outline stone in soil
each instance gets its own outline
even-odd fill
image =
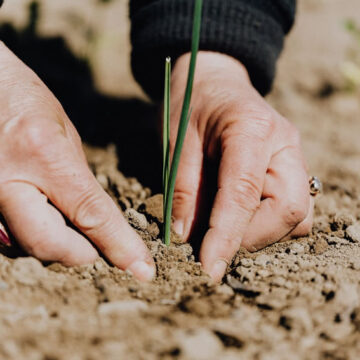
[[[347,226],[346,233],[347,235],[353,242],[360,243],[360,222],[356,222],[355,224],[348,227]]]

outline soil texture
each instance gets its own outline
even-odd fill
[[[103,147],[85,146],[89,164],[99,182],[114,200],[129,222],[145,241],[156,261],[158,277],[150,284],[139,283],[130,274],[112,266],[102,259],[90,266],[66,268],[58,264],[43,264],[31,257],[12,257],[4,251],[0,256],[0,358],[7,360],[28,360],[163,359],[195,360],[236,359],[277,360],[300,359],[323,360],[358,359],[360,355],[360,141],[360,94],[344,92],[339,67],[346,55],[348,36],[341,28],[341,20],[360,13],[358,0],[337,1],[301,0],[299,4],[299,18],[279,64],[279,72],[273,93],[269,97],[269,102],[286,117],[294,121],[301,131],[311,173],[320,177],[324,184],[324,194],[316,200],[315,221],[312,233],[308,237],[276,244],[256,253],[240,250],[230,266],[222,284],[215,286],[197,263],[190,245],[184,244],[173,234],[173,244],[168,248],[161,243],[161,195],[154,195],[134,177],[126,177],[118,169],[118,153],[114,145]]]

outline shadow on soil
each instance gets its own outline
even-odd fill
[[[96,146],[105,146],[111,143],[117,146],[120,170],[128,177],[135,177],[145,186],[149,187],[153,193],[161,193],[162,151],[155,126],[157,113],[157,107],[136,99],[125,99],[104,95],[96,90],[89,65],[86,60],[78,58],[69,48],[62,37],[42,37],[37,34],[36,27],[39,14],[38,2],[34,1],[30,4],[28,22],[23,29],[16,29],[9,23],[0,24],[0,39],[24,62],[35,71],[55,95],[78,130],[84,142]],[[198,200],[197,215],[198,220],[192,231],[192,243],[196,256],[199,252],[200,242],[207,229],[209,214],[210,205],[215,195],[208,189],[216,189],[216,184],[208,183],[209,179],[217,179],[212,166],[204,166],[204,176],[203,191]],[[22,251],[16,247],[1,249],[8,257],[16,257]]]
[[[0,24],[0,39],[24,62],[35,71],[60,101],[69,117],[78,130],[83,140],[90,145],[101,146],[112,143],[116,144],[119,155],[121,171],[127,176],[135,176],[142,184],[151,188],[153,192],[161,192],[161,161],[162,157],[155,127],[155,118],[157,114],[156,106],[148,104],[137,99],[125,99],[108,96],[98,92],[95,88],[90,68],[86,60],[77,58],[68,47],[63,38],[59,37],[40,37],[37,33],[36,28],[39,10],[37,3],[33,2],[30,6],[28,23],[22,30],[15,29],[10,23]]]

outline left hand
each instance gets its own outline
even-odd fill
[[[191,105],[193,109],[181,157],[174,197],[173,213],[175,230],[187,240],[196,222],[203,179],[203,163],[208,159],[216,161],[219,165],[217,180],[217,190],[210,217],[208,230],[203,241],[200,253],[200,259],[204,268],[215,281],[220,281],[226,270],[227,265],[239,249],[240,245],[251,251],[255,251],[280,240],[287,236],[304,236],[311,230],[313,215],[313,201],[310,195],[307,170],[301,148],[299,133],[293,125],[271,108],[252,86],[245,67],[234,58],[219,53],[199,51]],[[183,98],[190,55],[186,54],[177,60],[172,73],[171,130],[170,145],[171,155],[174,149]]]

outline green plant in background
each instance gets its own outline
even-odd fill
[[[170,87],[171,65],[170,57],[166,59],[165,72],[164,110],[163,135],[163,185],[164,207],[163,217],[164,221],[164,236],[163,240],[166,245],[170,245],[171,225],[171,221],[173,198],[176,179],[181,153],[191,113],[190,106],[197,55],[199,47],[202,7],[203,0],[195,0],[194,18],[193,22],[191,56],[186,87],[175,147],[172,161],[170,167],[169,141],[170,135]]]
[[[358,25],[352,20],[347,20],[344,25],[346,29],[351,36],[353,40],[354,44],[348,51],[348,60],[342,64],[342,72],[346,82],[346,86],[348,90],[353,91],[360,88],[360,25]]]

